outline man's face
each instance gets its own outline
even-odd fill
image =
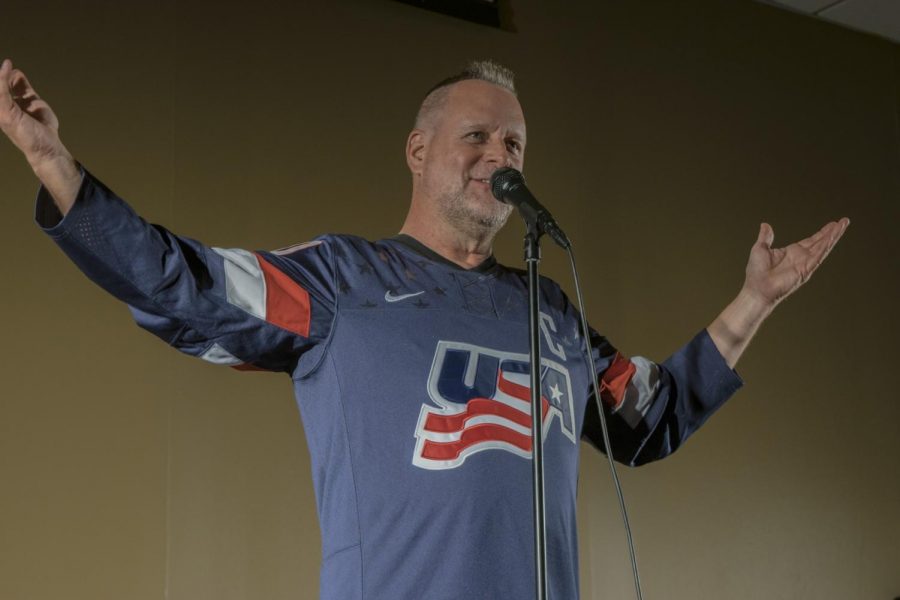
[[[493,234],[501,228],[512,210],[510,205],[497,201],[491,194],[489,180],[495,169],[507,166],[522,170],[525,145],[525,121],[521,107],[515,96],[504,88],[479,80],[467,80],[452,85],[443,104],[430,121],[422,170],[422,191],[427,202],[434,203],[434,210],[457,230],[474,235]]]

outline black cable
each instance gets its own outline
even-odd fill
[[[573,250],[571,244],[566,248],[570,260],[574,281],[585,347],[584,355],[588,370],[588,374],[592,381],[595,400],[600,419],[605,450],[617,495],[626,533],[637,599],[643,599],[633,540],[626,506],[620,482],[618,476],[609,439],[606,419],[601,400],[598,382],[593,363],[589,331]]]

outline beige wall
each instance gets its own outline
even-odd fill
[[[147,218],[211,244],[273,249],[330,230],[380,237],[397,231],[410,190],[401,149],[421,92],[471,57],[493,57],[516,68],[529,125],[528,178],[577,242],[592,322],[626,352],[662,359],[717,314],[739,288],[747,253],[762,219],[774,224],[777,243],[804,237],[828,220],[848,214],[854,225],[810,285],[778,309],[738,367],[747,385],[684,449],[666,461],[621,473],[631,511],[647,599],[882,599],[900,595],[900,404],[891,373],[896,369],[900,50],[887,42],[747,1],[618,2],[514,0],[515,33],[492,30],[389,1],[209,3],[56,2],[7,2],[0,13],[0,55],[12,57],[57,111],[64,140],[81,161]],[[240,599],[315,598],[318,584],[319,539],[306,447],[287,378],[218,368],[180,355],[133,325],[127,310],[83,278],[31,223],[35,180],[24,162],[6,141],[0,144],[0,268],[3,338],[0,353],[0,599]],[[623,534],[603,457],[584,447],[579,512],[584,598],[632,598]],[[508,264],[520,261],[520,225],[514,222],[501,236],[496,253]],[[544,270],[570,287],[563,257],[548,246]]]

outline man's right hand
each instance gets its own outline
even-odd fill
[[[39,97],[23,73],[14,68],[10,59],[4,59],[0,65],[0,129],[25,156],[35,173],[52,195],[61,213],[65,215],[74,203],[81,181],[79,169],[73,157],[62,143],[58,135],[59,121],[49,105]]]

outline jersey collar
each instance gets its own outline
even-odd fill
[[[401,233],[391,237],[390,240],[395,241],[409,248],[419,254],[434,261],[454,268],[466,272],[485,273],[491,270],[498,263],[492,254],[477,266],[467,269],[444,257],[408,234]]]

